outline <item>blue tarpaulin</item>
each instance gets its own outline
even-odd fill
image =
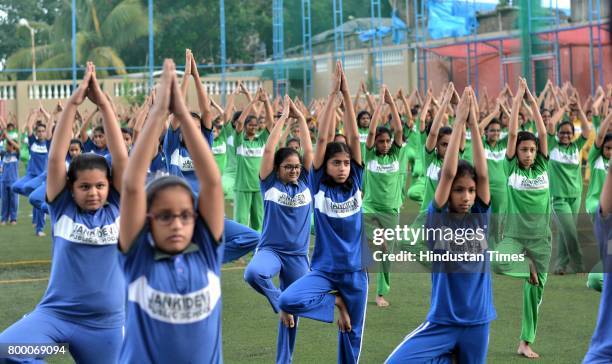
[[[407,30],[407,26],[406,25],[399,16],[397,10],[392,10],[392,26],[381,26],[374,29],[371,28],[357,33],[360,41],[365,42],[371,41],[373,39],[377,36],[381,38],[386,36],[391,35],[394,43],[399,45],[405,38],[405,34]]]
[[[434,39],[465,36],[471,34],[472,28],[475,32],[478,25],[476,18],[476,11],[489,11],[495,8],[495,4],[466,1],[433,0],[427,2],[428,10],[428,27],[429,37]]]

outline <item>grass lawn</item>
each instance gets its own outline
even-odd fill
[[[538,331],[538,339],[533,348],[543,357],[537,363],[580,363],[587,350],[597,317],[600,294],[585,287],[585,275],[550,276],[540,310],[541,315]],[[45,291],[50,267],[50,231],[47,227],[47,237],[35,237],[29,216],[31,206],[22,198],[18,226],[0,226],[0,332],[34,308]],[[243,267],[231,264],[224,266],[222,279],[223,301],[223,337],[225,363],[273,363],[275,358],[277,319],[265,298],[250,288],[242,279]],[[385,309],[378,309],[374,303],[376,288],[375,274],[371,275],[366,324],[361,359],[361,363],[381,363],[402,339],[423,321],[429,308],[430,278],[426,273],[399,273],[392,275],[392,288],[388,298],[392,306]],[[491,326],[488,363],[525,363],[515,353],[520,332],[523,281],[500,276],[494,276],[494,296],[498,317]],[[300,323],[294,359],[295,363],[332,363],[336,361],[337,331],[334,325],[303,319]],[[69,356],[52,358],[49,362],[56,363],[73,362]]]

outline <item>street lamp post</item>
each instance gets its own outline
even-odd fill
[[[31,27],[26,19],[23,18],[19,20],[19,24],[20,26],[24,26],[29,29],[31,37],[31,42],[32,62],[32,73],[33,81],[36,81],[36,61],[35,40],[35,32],[33,28]]]

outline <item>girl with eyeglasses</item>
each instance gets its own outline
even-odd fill
[[[309,268],[308,259],[310,235],[310,219],[312,211],[312,196],[308,183],[313,153],[308,128],[304,117],[288,96],[285,96],[282,115],[275,125],[265,146],[260,171],[260,187],[264,202],[264,215],[261,239],[256,252],[244,273],[244,280],[258,292],[267,298],[275,312],[280,314],[278,331],[276,363],[291,363],[299,319],[279,308],[279,296],[287,287],[307,273]],[[275,152],[288,117],[296,118],[299,122],[301,143],[305,149],[303,158],[295,149],[287,147],[281,148]],[[273,278],[278,275],[280,284],[278,288],[274,285]]]
[[[519,113],[524,97],[528,102],[534,114],[538,135],[545,136],[546,128],[540,115],[537,101],[529,91],[525,80],[521,78],[519,82],[519,88],[513,100],[504,167],[504,171],[507,178],[508,211],[506,216],[502,241],[497,245],[497,251],[501,254],[524,254],[524,261],[494,261],[493,265],[499,273],[525,279],[523,290],[523,313],[521,335],[517,353],[528,358],[538,358],[538,354],[532,350],[531,345],[535,340],[541,302],[551,255],[551,241],[550,220],[551,208],[548,171],[549,167],[547,137],[537,138],[533,133],[519,130]]]
[[[224,219],[223,214],[224,202],[220,174],[211,151],[198,125],[194,123],[182,97],[176,76],[174,62],[166,60],[155,100],[145,125],[132,151],[124,178],[121,203],[121,215],[130,217],[122,222],[119,232],[120,261],[127,281],[127,311],[125,337],[119,361],[123,363],[144,362],[178,362],[221,363],[221,291],[220,274]],[[168,112],[172,112],[175,118],[180,122],[186,146],[192,157],[195,173],[200,184],[198,201],[194,201],[194,192],[186,181],[176,176],[163,176],[149,183],[145,191],[142,187],[146,180],[148,163]]]
[[[381,101],[376,110],[369,126],[369,132],[366,140],[365,165],[365,180],[369,187],[364,191],[363,210],[368,238],[372,239],[372,232],[377,228],[395,228],[399,223],[399,213],[402,203],[402,185],[403,177],[400,164],[403,145],[403,128],[396,104],[388,89],[384,86],[381,90]],[[390,276],[388,264],[382,264],[382,271],[377,274],[377,293],[376,302],[378,307],[385,307],[390,304],[383,298],[390,291]],[[392,117],[392,132],[388,127],[378,126],[382,104],[389,105]],[[393,242],[386,242],[380,247],[385,253],[393,251]]]
[[[69,99],[59,119],[49,153],[46,198],[53,228],[52,242],[52,255],[53,259],[48,287],[41,301],[33,311],[4,331],[0,336],[0,343],[66,343],[75,361],[81,363],[102,363],[117,362],[123,337],[125,294],[125,282],[117,258],[117,242],[119,234],[119,194],[127,161],[127,151],[111,104],[102,91],[96,77],[95,66],[88,61],[84,79]],[[99,106],[108,140],[108,146],[113,158],[112,173],[104,157],[91,153],[82,154],[73,159],[67,172],[65,165],[77,107],[82,104],[86,97]]]
[[[557,241],[557,255],[555,265],[555,274],[564,274],[570,264],[575,273],[584,272],[584,266],[582,260],[582,252],[578,241],[577,222],[578,213],[581,205],[583,180],[581,171],[582,167],[581,151],[587,142],[591,131],[590,125],[578,100],[572,99],[571,104],[575,105],[581,124],[581,136],[574,140],[574,124],[569,121],[562,121],[558,124],[561,115],[569,105],[557,111],[551,118],[548,128],[547,140],[549,149],[550,190],[554,215],[556,218],[558,234]]]
[[[323,113],[319,118],[319,131],[310,180],[310,188],[314,196],[314,210],[316,237],[314,252],[312,258],[311,271],[288,287],[279,297],[279,308],[283,311],[295,316],[299,316],[330,323],[334,321],[334,306],[339,308],[338,363],[357,363],[360,356],[367,300],[368,280],[366,268],[363,262],[362,243],[363,234],[361,193],[363,168],[361,161],[361,150],[356,120],[347,82],[340,62],[338,61],[332,88]],[[337,96],[340,91],[345,106],[344,121],[344,130],[348,144],[333,143]]]
[[[430,309],[425,322],[409,333],[390,355],[385,363],[452,363],[455,355],[458,363],[486,363],[490,322],[497,317],[493,303],[492,281],[490,273],[486,235],[490,213],[490,194],[486,159],[477,124],[476,99],[471,88],[466,88],[458,104],[454,128],[445,157],[434,199],[429,205],[426,227],[431,228],[445,227],[455,230],[471,230],[478,232],[460,244],[457,240],[432,236],[428,241],[428,249],[434,254],[459,254],[482,255],[482,260],[475,262],[433,262],[431,301]],[[466,122],[475,136],[473,148],[474,166],[459,157],[459,149]]]

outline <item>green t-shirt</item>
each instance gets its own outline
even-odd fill
[[[236,151],[235,142],[237,135],[234,128],[229,123],[223,126],[223,131],[226,136],[226,160],[225,167],[223,173],[225,175],[231,176],[235,177],[237,168],[236,163]]]
[[[591,174],[588,188],[586,196],[586,200],[585,204],[587,213],[592,214],[596,213],[596,210],[599,203],[600,196],[608,171],[608,166],[609,160],[605,158],[602,153],[602,149],[593,145],[589,153],[588,158]]]
[[[533,120],[527,120],[524,124],[520,126],[520,130],[523,131],[528,131],[532,133],[537,136],[538,135],[535,121]]]
[[[244,132],[237,134],[235,139],[236,155],[236,164],[237,168],[236,173],[235,190],[245,192],[256,192],[260,190],[259,172],[264,149],[269,133],[265,128],[261,133],[251,140],[246,139]]]
[[[517,157],[510,159],[505,158],[504,170],[508,178],[508,210],[504,232],[504,236],[515,238],[536,239],[547,237],[549,233],[549,228],[551,208],[548,172],[548,159],[538,152],[535,163],[528,169],[521,168]]]
[[[420,120],[417,118],[413,126],[412,130],[406,127],[403,129],[404,136],[406,143],[405,152],[407,161],[411,166],[411,173],[413,180],[423,175],[423,146],[421,142],[421,134],[419,130]]]
[[[366,150],[365,159],[365,177],[368,187],[365,191],[363,202],[364,212],[373,212],[398,213],[402,203],[402,169],[400,161],[400,155],[404,147],[398,147],[394,141],[389,151],[386,155],[377,155],[375,146]]]
[[[228,150],[227,141],[226,128],[222,128],[217,138],[214,139],[213,143],[212,150],[214,157],[221,174],[223,174],[226,166],[227,158],[227,148]]]
[[[577,139],[566,146],[560,144],[554,135],[547,134],[549,154],[550,194],[555,197],[572,198],[580,197],[582,192],[581,158],[580,154],[581,150],[587,141],[582,135]]]
[[[495,146],[490,145],[486,140],[486,138],[483,138],[483,144],[485,155],[487,160],[487,164],[489,179],[491,193],[499,192],[500,193],[506,193],[506,188],[508,180],[504,170],[504,162],[506,159],[507,139],[498,140]]]
[[[428,151],[424,149],[424,166],[425,186],[422,205],[421,204],[420,213],[427,213],[429,203],[434,199],[436,190],[439,180],[439,176],[443,160],[438,155],[434,147],[433,151]]]
[[[599,115],[593,115],[592,118],[592,123],[595,129],[595,133],[598,133],[601,123],[601,116]]]
[[[367,137],[369,133],[369,128],[363,128],[359,127],[358,130],[360,142],[362,158],[363,159],[365,158],[366,148],[366,143]]]

